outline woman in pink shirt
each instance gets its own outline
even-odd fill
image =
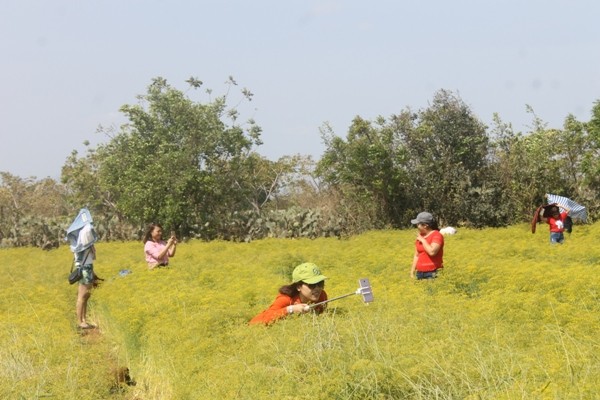
[[[150,224],[144,237],[144,250],[149,269],[162,266],[167,266],[169,262],[169,258],[175,256],[177,240],[173,234],[166,243],[162,238],[162,227],[158,224]]]

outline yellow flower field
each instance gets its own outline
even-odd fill
[[[98,243],[95,271],[106,280],[91,294],[89,319],[100,327],[82,335],[75,327],[76,288],[66,282],[72,256],[67,245],[48,252],[33,248],[0,250],[4,265],[0,295],[0,399],[460,399],[595,399],[600,385],[600,301],[598,269],[600,265],[600,224],[577,226],[563,245],[550,245],[545,225],[533,236],[527,225],[481,230],[460,229],[455,236],[446,237],[444,273],[435,281],[416,282],[408,278],[416,230],[375,231],[347,239],[287,240],[272,239],[246,243],[192,241],[180,244],[170,268],[149,272],[144,265],[142,243]],[[267,327],[246,325],[248,320],[271,304],[280,285],[289,283],[292,268],[303,261],[315,262],[329,278],[325,288],[330,298],[356,291],[359,278],[369,277],[376,301],[366,306],[358,295],[331,302],[325,315],[295,315]],[[114,371],[128,367],[135,386],[117,382]],[[132,270],[130,275],[120,276],[119,270]]]

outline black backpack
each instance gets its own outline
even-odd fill
[[[570,234],[572,232],[573,222],[571,217],[567,215],[564,221],[564,230]]]

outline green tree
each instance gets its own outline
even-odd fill
[[[61,179],[66,189],[66,198],[73,217],[81,207],[87,207],[91,212],[94,218],[94,225],[102,240],[134,239],[139,236],[139,227],[132,226],[122,212],[118,209],[115,196],[100,180],[99,170],[102,160],[97,149],[88,147],[85,155],[80,157],[76,150],[71,153],[62,168]],[[87,140],[84,145],[89,146]]]
[[[564,195],[571,195],[569,177],[573,175],[572,152],[572,145],[565,143],[569,140],[563,131],[554,129],[548,129],[546,123],[536,116],[531,107],[527,106],[527,110],[533,117],[532,125],[526,134],[516,133],[506,129],[503,134],[494,135],[492,157],[493,167],[500,176],[499,181],[502,188],[504,202],[511,205],[513,220],[523,220],[530,217],[533,210],[543,202],[545,193],[552,193]],[[496,133],[499,128],[501,122],[497,122]]]
[[[394,123],[406,155],[403,167],[410,178],[411,207],[413,212],[427,210],[436,213],[442,223],[455,224],[471,222],[473,213],[471,205],[479,201],[479,196],[482,191],[483,180],[482,173],[487,165],[488,139],[485,126],[473,113],[460,97],[446,90],[440,90],[435,94],[431,106],[416,113],[407,110],[393,117]]]
[[[354,202],[356,210],[364,213],[371,204],[372,226],[376,227],[388,224],[405,227],[417,211],[428,210],[438,215],[442,222],[453,224],[471,222],[474,210],[471,206],[484,191],[482,174],[487,165],[488,143],[486,128],[459,97],[447,91],[441,90],[435,94],[432,105],[426,109],[414,112],[408,108],[386,120],[381,116],[373,123],[358,117],[354,119],[345,140],[325,130],[323,136],[327,149],[319,165],[319,173],[327,183],[343,191],[343,198]],[[485,218],[478,216],[475,223],[482,224]]]
[[[378,117],[374,123],[357,116],[352,122],[345,140],[335,135],[328,125],[322,127],[322,136],[327,149],[318,164],[317,172],[332,189],[341,193],[347,203],[340,206],[354,205],[345,213],[345,218],[361,215],[363,228],[380,227],[387,225],[398,225],[402,217],[402,209],[406,202],[406,173],[399,167],[399,163],[404,157],[404,152],[398,141],[393,128],[383,117]]]
[[[98,153],[101,160],[99,167],[100,186],[110,192],[117,209],[134,223],[141,225],[153,221],[178,229],[184,234],[203,230],[203,234],[210,236],[231,211],[237,209],[244,196],[236,181],[253,146],[260,144],[260,128],[251,120],[243,127],[237,123],[238,113],[236,109],[227,109],[227,96],[222,96],[206,103],[196,102],[180,91],[172,87],[162,78],[155,78],[144,95],[138,96],[139,104],[122,106],[121,110],[129,120],[107,144],[99,146]],[[187,80],[193,89],[198,89],[202,83],[194,79]],[[252,94],[243,88],[242,93],[247,100],[251,100]],[[238,84],[230,77],[228,82],[231,88]],[[230,117],[231,125],[224,122],[226,117]]]
[[[59,242],[63,236],[63,226],[68,210],[64,186],[50,178],[38,180],[34,177],[24,179],[6,172],[0,172],[0,241],[3,245],[24,246],[28,245],[48,248],[58,246]]]
[[[589,122],[580,122],[570,115],[565,118],[562,134],[560,138],[560,146],[563,150],[564,177],[568,186],[566,194],[578,200],[587,206],[590,215],[595,218],[600,208],[600,101],[596,101],[592,108],[591,118]]]
[[[594,193],[596,200],[600,194],[600,100],[596,100],[592,109],[592,116],[590,120],[585,126],[586,135],[589,146],[587,150],[582,156],[582,163],[581,167],[584,174],[584,184]],[[590,192],[586,197],[592,197]]]

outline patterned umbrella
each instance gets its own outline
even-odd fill
[[[587,217],[587,211],[585,207],[568,198],[552,194],[546,194],[547,200],[548,198],[548,203],[555,203],[562,207],[561,211],[564,211],[564,207],[570,208],[570,215],[572,219],[579,219],[586,223]]]

